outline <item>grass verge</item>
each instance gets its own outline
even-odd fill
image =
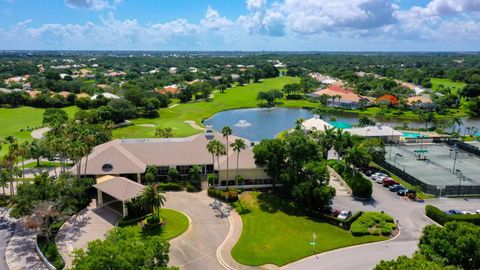
[[[267,264],[273,264],[281,266],[311,255],[343,247],[384,240],[389,237],[370,235],[355,237],[350,232],[321,220],[307,216],[302,209],[298,209],[283,201],[272,196],[256,192],[243,192],[239,201],[233,204],[242,217],[243,227],[242,235],[232,250],[232,256],[239,263],[255,266]],[[317,235],[315,249],[313,250],[311,245],[313,232]]]

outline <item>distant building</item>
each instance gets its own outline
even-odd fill
[[[422,95],[418,95],[420,96],[414,96],[407,98],[407,105],[417,108],[434,108],[435,106],[435,105],[429,97]]]
[[[334,84],[326,88],[317,90],[316,92],[309,94],[310,97],[315,98],[319,98],[324,95],[329,97],[327,101],[327,106],[334,107],[339,107],[347,109],[357,109],[360,101],[364,99],[367,103],[371,101],[367,97],[363,97],[353,92],[353,90],[344,87],[340,84]]]
[[[104,75],[107,77],[122,77],[126,75],[126,73],[122,71],[112,71]]]
[[[97,99],[99,95],[103,95],[105,98],[110,99],[119,99],[120,97],[114,94],[106,92],[100,94],[96,94],[90,98],[93,100]]]
[[[168,94],[175,95],[179,93],[180,92],[180,88],[175,84],[167,86],[166,86],[162,88],[156,89],[157,92],[161,94]]]
[[[177,67],[172,67],[169,69],[169,73],[174,74],[176,74],[178,69]]]

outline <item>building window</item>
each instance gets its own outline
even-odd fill
[[[158,175],[161,176],[166,176],[168,175],[169,167],[167,166],[162,166],[158,167]]]
[[[109,172],[113,170],[113,166],[110,164],[107,163],[103,165],[101,169],[103,170],[101,171],[108,172]]]
[[[189,172],[190,166],[177,166],[177,167],[178,172],[182,175],[186,175],[190,173]]]

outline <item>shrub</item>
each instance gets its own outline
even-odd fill
[[[433,220],[438,223],[442,225],[443,225],[448,222],[453,221],[458,221],[472,223],[476,225],[480,225],[480,214],[470,215],[448,215],[436,207],[431,205],[426,205],[425,208],[426,215]]]
[[[322,215],[322,217],[321,218],[326,222],[333,225],[338,226],[347,230],[349,230],[351,226],[351,224],[357,220],[363,213],[363,211],[359,211],[354,214],[349,218],[345,220],[337,219],[339,218],[329,215]]]
[[[183,190],[183,186],[182,185],[178,183],[173,183],[169,182],[167,183],[161,183],[157,186],[162,190],[167,191],[179,191]]]
[[[189,192],[196,192],[200,191],[199,185],[195,185],[194,183],[189,182],[186,186],[186,191]]]
[[[237,201],[238,199],[238,192],[233,190],[229,190],[223,191],[225,190],[212,189],[208,189],[208,195],[211,197],[213,197],[223,201],[232,202]]]
[[[354,236],[370,235],[377,235],[381,234],[386,236],[391,234],[392,230],[396,228],[396,224],[394,222],[392,217],[384,213],[376,212],[365,212],[354,222],[351,225],[351,231]]]
[[[366,179],[362,176],[361,175],[357,175],[354,177],[350,177],[349,181],[345,180],[349,186],[352,190],[352,195],[357,197],[364,198],[370,198],[372,194],[372,182]],[[349,176],[344,174],[345,176],[341,175],[345,178],[343,179],[348,179]]]

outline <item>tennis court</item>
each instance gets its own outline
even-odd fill
[[[457,150],[445,145],[433,144],[391,146],[387,146],[386,151],[386,161],[398,168],[415,177],[419,180],[427,184],[439,186],[445,186],[458,185],[460,178],[463,178],[461,186],[480,186],[480,159],[468,153]]]

